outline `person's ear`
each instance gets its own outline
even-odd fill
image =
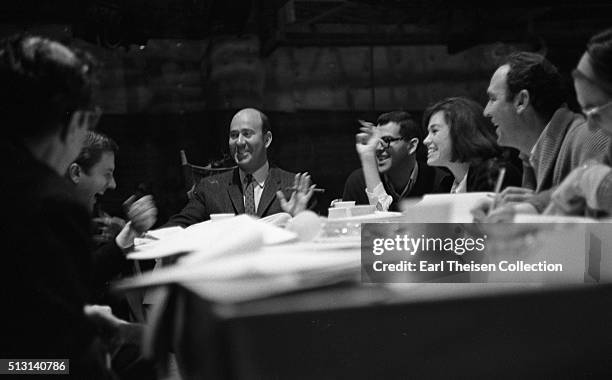
[[[68,176],[71,181],[75,184],[78,184],[80,181],[81,173],[81,169],[79,165],[75,163],[71,163],[68,169]]]
[[[514,105],[517,112],[519,114],[523,113],[527,108],[530,104],[530,95],[528,91],[529,90],[524,89],[515,95],[514,101]]]
[[[419,139],[415,137],[409,140],[407,145],[408,153],[412,155],[413,154],[415,153],[418,147],[419,141]]]
[[[267,148],[271,145],[272,139],[272,135],[271,131],[267,131],[264,136],[264,141],[266,149]]]

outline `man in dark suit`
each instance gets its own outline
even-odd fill
[[[180,213],[171,217],[166,226],[178,225],[183,227],[210,219],[210,214],[219,213],[250,214],[259,217],[265,217],[282,211],[294,215],[306,208],[315,188],[310,183],[309,173],[294,174],[271,165],[268,160],[267,151],[272,141],[272,134],[267,116],[259,110],[248,108],[236,113],[232,119],[229,132],[229,144],[230,154],[237,164],[238,168],[228,172],[203,178],[193,191],[193,196]]]
[[[424,163],[417,162],[416,155],[417,149],[420,142],[420,129],[409,113],[401,111],[393,111],[379,116],[376,127],[372,123],[362,122],[362,133],[358,134],[356,147],[363,167],[352,172],[346,181],[343,196],[343,201],[354,201],[358,204],[368,204],[375,205],[379,211],[397,211],[400,200],[412,197],[421,196],[426,193],[443,192],[448,192],[450,187],[444,179],[448,174],[439,169],[431,167]]]

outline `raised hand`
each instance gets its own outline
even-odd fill
[[[277,196],[280,202],[281,208],[286,212],[293,216],[297,215],[298,213],[307,209],[307,206],[314,192],[315,184],[311,184],[311,178],[308,172],[296,174],[293,189],[289,200],[286,199],[282,191],[277,191]]]
[[[360,132],[356,136],[356,149],[360,157],[369,156],[374,157],[376,152],[377,147],[380,140],[378,130],[372,123],[361,120],[358,121],[361,125]]]
[[[130,223],[130,227],[138,234],[142,234],[151,228],[156,221],[157,213],[157,209],[153,201],[153,197],[151,195],[147,195],[135,201],[135,196],[128,198],[124,203],[124,207],[127,208],[127,215]]]
[[[148,195],[136,200],[135,196],[128,198],[123,205],[129,220],[125,226],[117,236],[115,241],[120,248],[126,249],[133,246],[135,238],[141,235],[150,229],[156,221],[157,211],[152,196]]]

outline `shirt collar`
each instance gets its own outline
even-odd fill
[[[467,191],[467,178],[469,170],[469,167],[463,178],[462,178],[460,182],[453,182],[452,188],[451,189],[451,193],[466,193]]]
[[[555,112],[538,137],[538,138],[533,146],[530,150],[528,160],[532,167],[536,167],[538,163],[536,159],[537,158],[536,153],[539,147],[547,137],[543,137],[547,135],[548,129],[552,128],[551,126],[554,120],[558,119],[561,115],[560,111],[563,107],[555,111]]]
[[[416,180],[418,175],[419,168],[418,161],[415,160],[415,165],[411,174],[411,175],[410,179],[413,183],[417,181]]]
[[[409,193],[416,182],[418,175],[419,168],[418,161],[415,160],[415,164],[412,171],[408,182],[400,194],[395,190],[386,174],[383,175],[383,179],[387,188],[394,193],[395,196],[399,199],[403,198],[405,194]]]
[[[529,160],[531,161],[534,156],[536,151],[538,147],[541,143],[545,134],[545,133],[551,124],[550,120],[549,122],[542,131],[538,137],[538,138],[532,147],[529,153]]]
[[[252,174],[254,180],[259,187],[263,188],[266,180],[269,173],[269,164],[267,160],[262,166],[253,173]],[[239,172],[241,183],[244,184],[245,177],[248,174],[241,169],[239,169]]]

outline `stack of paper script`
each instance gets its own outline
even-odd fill
[[[181,255],[176,264],[125,280],[117,285],[120,289],[146,288],[171,283],[179,283],[208,299],[219,302],[238,302],[331,283],[360,277],[360,255],[359,240],[332,242],[297,242],[294,233],[244,215],[232,218],[198,224],[142,246],[128,257],[135,259],[147,259]]]

